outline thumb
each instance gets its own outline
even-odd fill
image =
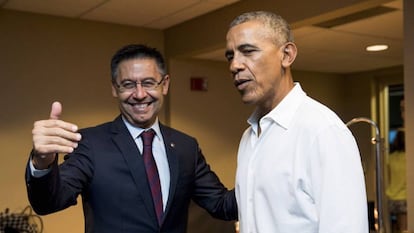
[[[62,112],[62,107],[61,103],[56,101],[57,102],[53,102],[52,106],[51,106],[50,119],[59,119],[60,116]]]

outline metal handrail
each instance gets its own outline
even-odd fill
[[[375,128],[375,138],[372,138],[371,141],[372,144],[375,144],[376,158],[376,197],[377,201],[376,201],[378,216],[378,227],[377,232],[381,233],[385,233],[385,231],[383,221],[383,209],[382,198],[383,191],[382,186],[383,184],[381,172],[382,170],[381,154],[381,150],[380,143],[381,145],[380,131],[378,125],[372,120],[368,118],[362,117],[356,117],[358,118],[354,118],[345,124],[349,127],[354,124],[359,122],[363,122],[368,123]]]

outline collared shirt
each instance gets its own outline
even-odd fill
[[[134,139],[140,151],[142,157],[143,148],[143,144],[142,140],[140,136],[142,132],[151,128],[155,131],[155,138],[154,136],[152,151],[153,149],[153,156],[156,163],[159,175],[162,195],[163,202],[163,206],[164,212],[168,199],[170,184],[170,171],[164,143],[162,135],[160,130],[158,118],[156,121],[150,128],[146,129],[138,128],[129,123],[128,121],[123,118],[123,120],[131,135]]]
[[[359,152],[354,138],[344,123],[329,109],[306,95],[302,90],[298,82],[295,86],[290,92],[274,109],[258,121],[254,112],[248,120],[250,126],[244,133],[241,140],[238,153],[238,163],[236,175],[236,195],[239,209],[240,233],[291,233],[295,232],[306,233],[368,233],[368,225],[367,204],[364,177]],[[258,124],[262,132],[258,135]]]

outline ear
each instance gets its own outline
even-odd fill
[[[167,95],[168,93],[170,81],[170,78],[168,74],[166,76],[165,74],[164,80],[162,84],[162,91],[163,95]]]
[[[285,68],[290,67],[294,61],[296,57],[297,53],[297,49],[296,45],[293,42],[289,42],[284,46],[283,51],[283,55],[282,66]]]

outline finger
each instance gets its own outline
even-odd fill
[[[62,112],[62,106],[60,102],[55,101],[55,102],[52,103],[52,105],[50,115],[50,119],[59,119],[60,116]]]
[[[73,131],[68,131],[67,129],[63,128],[56,128],[52,129],[47,129],[47,130],[53,131],[47,134],[49,135],[54,136],[56,136],[62,139],[63,140],[74,142],[77,142],[81,140],[81,134]],[[71,126],[73,124],[68,124],[68,126]]]
[[[60,120],[59,119],[63,110],[62,104],[60,102],[56,101],[52,103],[52,105],[50,115],[50,119]],[[62,125],[58,127],[61,127],[65,129],[70,131],[75,132],[79,129],[78,128],[76,125],[62,121]],[[58,121],[54,123],[60,123],[60,121]]]
[[[71,123],[60,120],[50,119],[46,120],[35,121],[33,129],[33,134],[38,133],[36,134],[51,135],[56,135],[58,130],[64,130],[73,133],[77,132],[78,128],[77,126]]]
[[[32,131],[33,139],[39,138],[41,141],[48,138],[49,137],[59,137],[63,140],[73,141],[77,142],[77,141],[81,140],[81,134],[76,132],[77,128],[75,125],[58,120],[47,120],[43,121],[40,121],[36,122]]]
[[[53,153],[71,153],[78,145],[78,143],[74,141],[67,140],[61,137],[56,137],[51,136],[47,137],[35,137],[33,143],[34,141],[34,148],[35,154],[39,154],[41,155]]]
[[[46,155],[47,156],[52,155],[58,153],[58,154],[61,153],[67,154],[65,153],[72,153],[76,147],[57,145],[44,145],[40,146],[34,146],[34,154],[42,157],[42,155]]]

